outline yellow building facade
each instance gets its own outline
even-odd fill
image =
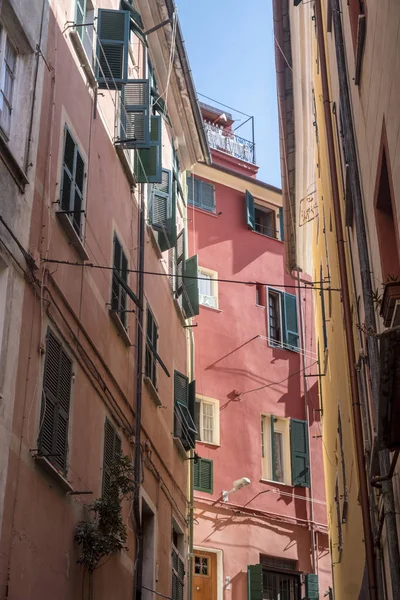
[[[395,340],[388,350],[384,332],[395,306],[388,296],[397,289],[398,263],[398,225],[395,196],[397,171],[392,166],[399,163],[396,143],[400,122],[400,110],[393,105],[393,94],[400,81],[399,49],[397,39],[400,11],[388,1],[379,9],[351,0],[340,7],[338,0],[317,0],[310,2],[274,0],[274,25],[279,109],[282,182],[287,245],[286,262],[288,271],[305,281],[310,277],[314,291],[314,322],[304,326],[314,327],[320,399],[320,406],[333,583],[331,597],[337,600],[377,599],[382,600],[400,598],[397,517],[399,502],[397,478],[395,433],[390,428],[388,415],[396,415],[395,399],[383,395],[385,373],[381,365],[386,356],[394,356]],[[388,291],[384,286],[389,274],[393,280]],[[393,359],[387,379],[393,374]],[[389,314],[380,315],[389,305]]]

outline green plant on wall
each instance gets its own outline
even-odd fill
[[[122,514],[122,506],[124,501],[130,499],[133,491],[133,469],[129,457],[122,455],[117,455],[108,469],[108,485],[102,496],[94,501],[88,508],[91,518],[85,521],[81,521],[77,524],[74,538],[80,548],[80,553],[77,562],[87,569],[89,576],[89,599],[93,598],[93,572],[105,564],[104,559],[126,547],[127,533],[127,527],[123,521]]]
[[[372,299],[375,306],[375,310],[376,310],[381,306],[382,302],[382,294],[379,290],[379,288],[376,288],[372,295]],[[388,274],[386,278],[386,282],[381,284],[382,289],[384,289],[386,284],[389,283],[397,282],[399,279],[397,275],[394,275]]]

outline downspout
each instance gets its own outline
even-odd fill
[[[353,124],[349,89],[339,0],[331,0],[337,65],[346,150],[349,158],[350,178],[359,259],[364,310],[367,332],[376,333],[376,322],[373,301],[373,293],[371,281],[371,272],[368,249],[368,243],[363,208],[363,204]],[[392,480],[382,481],[382,489],[386,524],[387,542],[393,598],[400,598],[400,557]],[[372,399],[376,417],[379,417],[379,409],[380,368],[378,344],[376,336],[367,334],[368,361],[371,379]],[[379,458],[380,472],[384,474],[390,470],[390,452],[386,449],[378,452]]]
[[[189,555],[188,592],[188,600],[192,600],[193,594],[193,564],[194,542],[194,450],[191,448],[189,455],[189,541]],[[194,339],[193,330],[189,328],[190,360],[190,379],[193,380],[194,376]]]
[[[370,516],[368,490],[364,454],[362,423],[356,367],[356,362],[353,332],[345,250],[339,191],[337,177],[337,167],[329,95],[329,89],[326,60],[321,0],[315,0],[315,8],[318,46],[320,55],[321,78],[328,152],[329,160],[334,214],[340,278],[343,306],[348,365],[350,378],[352,408],[357,462],[360,487],[360,496],[365,546],[370,600],[377,600],[377,588],[375,558]]]
[[[143,541],[140,508],[141,463],[141,424],[142,390],[143,352],[143,314],[144,292],[144,269],[145,247],[144,239],[145,231],[145,219],[144,198],[143,185],[139,198],[139,224],[138,229],[139,245],[138,268],[138,297],[136,339],[136,408],[135,431],[134,474],[134,488],[133,503],[136,537],[136,567],[134,577],[134,600],[141,600],[142,594],[143,554]]]

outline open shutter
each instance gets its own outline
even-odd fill
[[[67,467],[68,433],[68,427],[70,402],[72,371],[72,362],[61,347],[59,370],[58,395],[58,400],[56,426],[56,453],[55,462],[65,473]]]
[[[175,404],[180,403],[188,407],[189,391],[189,384],[188,377],[184,375],[177,371],[175,371],[174,376],[174,400]]]
[[[185,312],[186,318],[192,317],[199,314],[199,299],[198,270],[198,256],[195,255],[185,261],[184,264],[182,302],[182,306]]]
[[[150,102],[149,79],[138,80],[128,80],[124,85],[121,94],[121,101],[120,108],[121,112],[120,119],[120,136],[119,145],[126,149],[141,148],[148,148],[150,140],[150,110],[149,106]]]
[[[299,336],[297,312],[297,303],[296,296],[284,292],[283,297],[283,305],[284,327],[284,343],[294,349],[299,349]]]
[[[188,203],[197,206],[199,205],[199,199],[198,186],[199,180],[198,180],[190,175],[187,175],[186,179],[187,189],[187,193]]]
[[[194,475],[194,488],[200,491],[212,494],[213,492],[213,461],[199,457],[196,464],[195,462]]]
[[[174,247],[176,243],[177,239],[177,226],[176,221],[177,199],[177,186],[176,181],[173,181],[172,188],[171,210],[169,211],[168,215],[166,232],[160,233],[158,239],[159,245],[162,252],[169,249]]]
[[[254,198],[252,194],[247,190],[246,191],[245,197],[246,201],[246,217],[248,228],[254,230],[255,228],[255,217],[254,202]]]
[[[194,468],[193,485],[196,490],[199,486],[199,484],[200,478],[199,480],[200,470],[200,462],[201,460],[198,456],[196,461],[196,458],[194,461]]]
[[[63,167],[62,180],[60,194],[60,202],[61,210],[71,214],[73,202],[72,202],[75,174],[76,157],[77,147],[68,129],[65,127],[64,134],[64,144]]]
[[[263,576],[262,567],[261,563],[256,565],[248,565],[248,600],[263,600]]]
[[[176,247],[176,295],[178,298],[181,294],[183,289],[183,278],[185,258],[185,231],[183,228],[182,231],[178,234],[177,238]]]
[[[149,148],[137,149],[135,155],[135,173],[138,183],[162,183],[162,164],[161,127],[161,116],[151,116],[150,125],[150,135]]]
[[[307,600],[319,600],[319,588],[318,575],[314,574],[306,574],[305,576],[306,596]]]
[[[195,432],[193,432],[192,441],[194,448],[198,433],[198,429],[196,425],[196,385],[194,379],[189,385],[188,402],[188,406],[189,412],[195,426]]]
[[[290,424],[291,457],[292,475],[292,485],[302,487],[310,487],[309,451],[308,438],[308,429],[306,421],[291,419]]]
[[[132,5],[128,0],[121,0],[120,5],[121,10],[125,10],[129,11],[131,19],[136,26],[143,30],[144,29],[144,25],[140,14]]]
[[[283,209],[281,206],[279,209],[279,216],[280,234],[280,238],[283,242],[284,240],[284,222]]]
[[[162,183],[153,185],[151,208],[151,223],[153,228],[159,232],[158,238],[158,242],[162,251],[175,247],[176,241],[176,186],[172,184],[172,173],[168,170],[162,169]]]
[[[128,11],[124,11],[104,9],[98,9],[97,34],[98,34],[97,43],[97,50],[96,73],[99,84],[99,88],[121,89],[123,82],[127,79],[128,65],[129,23],[130,19],[130,15]]]

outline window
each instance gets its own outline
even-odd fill
[[[198,271],[199,281],[198,280],[199,290],[199,301],[202,305],[214,308],[218,308],[218,282],[217,284],[218,273],[214,271],[201,267],[200,267]]]
[[[266,286],[258,283],[256,285],[256,305],[262,307],[266,307]]]
[[[189,204],[210,212],[215,212],[215,189],[213,185],[189,175],[187,178],[188,194],[188,200]]]
[[[11,120],[13,105],[13,101],[14,83],[16,75],[17,59],[17,52],[12,43],[5,29],[0,24],[0,51],[1,69],[0,92],[0,126],[7,135],[10,133]]]
[[[64,148],[62,168],[62,180],[60,194],[60,199],[61,211],[67,214],[72,224],[75,231],[82,238],[82,224],[83,204],[85,169],[85,163],[76,143],[67,127],[64,128]]]
[[[284,567],[273,570],[273,564],[276,563],[294,562],[266,557],[268,566],[264,566],[264,561],[260,564],[248,566],[248,600],[260,600],[264,599],[273,600],[299,600],[301,592],[301,582],[300,575],[292,572],[285,572],[286,568]],[[311,595],[306,597],[309,599],[319,598],[317,596]]]
[[[294,419],[281,418],[273,415],[261,415],[261,446],[262,468],[262,479],[302,487],[309,487],[309,466],[308,433],[307,422]]]
[[[174,436],[180,440],[185,450],[187,451],[195,447],[195,440],[197,432],[195,424],[195,381],[189,382],[188,377],[175,370],[174,375]]]
[[[76,0],[75,7],[75,20],[76,30],[83,44],[87,56],[91,64],[93,58],[93,33],[94,29],[92,24],[94,20],[94,9],[91,0]]]
[[[196,396],[195,415],[195,422],[197,433],[196,440],[206,443],[218,445],[219,443],[219,402],[220,401],[200,396]]]
[[[125,286],[127,286],[128,278],[128,261],[120,243],[116,235],[114,235],[114,254],[113,265],[112,288],[111,310],[117,314],[122,324],[126,329],[126,295]]]
[[[157,351],[158,329],[155,319],[149,306],[147,309],[147,330],[146,349],[145,372],[146,376],[150,379],[155,388],[157,389]]]
[[[271,345],[281,347],[284,349],[298,351],[299,347],[299,336],[297,310],[297,300],[294,295],[268,288],[268,329],[269,341]]]
[[[255,231],[256,231],[270,237],[277,237],[276,222],[276,217],[275,212],[271,209],[266,208],[258,206],[254,206],[255,220]]]
[[[110,469],[115,461],[117,456],[121,454],[121,440],[111,422],[107,418],[105,422],[104,435],[103,469],[102,494],[106,498],[110,492],[111,478]]]
[[[213,462],[214,461],[198,457],[196,462],[194,464],[194,488],[195,490],[212,494],[213,492]]]
[[[283,211],[277,207],[269,207],[258,202],[256,202],[252,194],[246,189],[245,199],[246,211],[246,221],[249,228],[250,229],[266,236],[282,240],[284,239],[283,222]],[[277,219],[279,215],[279,230]]]
[[[185,567],[183,555],[184,537],[181,533],[177,532],[174,527],[172,534],[172,591],[171,596],[172,600],[183,600],[184,596],[184,587]]]
[[[53,465],[65,474],[67,470],[68,428],[70,405],[72,374],[72,362],[51,330],[48,330],[46,340],[45,363],[43,381],[42,404],[39,435],[39,454],[49,460]]]

